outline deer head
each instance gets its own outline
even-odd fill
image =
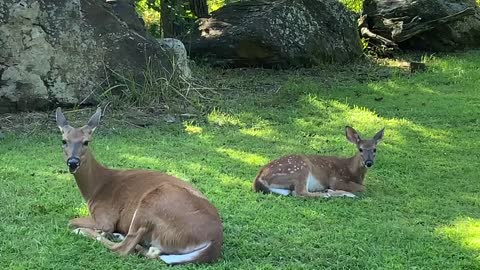
[[[76,128],[69,125],[65,117],[62,112],[60,106],[56,111],[56,122],[62,134],[62,142],[65,160],[71,174],[75,174],[80,167],[85,161],[89,143],[92,138],[92,134],[98,125],[102,114],[101,108],[98,108],[94,115],[90,119],[86,125],[80,128]]]
[[[378,132],[375,135],[372,139],[368,139],[366,140],[362,139],[355,129],[351,128],[353,127],[346,126],[346,136],[349,141],[357,146],[359,152],[362,159],[362,165],[368,168],[373,167],[374,161],[376,154],[376,147],[378,143],[382,140],[384,132],[384,127]]]

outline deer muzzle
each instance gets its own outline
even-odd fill
[[[371,160],[366,160],[364,163],[367,168],[368,168],[372,167],[374,162]]]
[[[75,173],[79,167],[80,165],[80,159],[75,157],[71,157],[67,159],[67,165],[69,169],[70,173]]]

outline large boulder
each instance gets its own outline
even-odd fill
[[[361,45],[354,14],[348,10],[337,0],[252,0],[239,2],[227,5],[212,13],[211,18],[198,20],[198,27],[191,36],[185,38],[184,42],[192,57],[205,58],[211,63],[228,66],[262,66],[266,67],[275,66],[309,66],[327,62],[346,62],[362,55]]]
[[[156,40],[148,36],[130,1],[120,0],[109,3],[97,0],[21,0],[1,0],[0,8],[0,113],[21,110],[45,109],[60,105],[86,104],[96,102],[95,94],[105,83],[111,71],[140,80],[147,65],[161,72],[171,72],[171,55],[163,49]]]
[[[480,46],[480,10],[474,0],[365,0],[363,6],[362,22],[361,29],[365,36],[370,37],[373,41],[388,47],[399,47],[405,49],[423,50],[444,52]]]

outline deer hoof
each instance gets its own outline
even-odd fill
[[[73,233],[78,235],[83,234],[83,233],[80,228],[77,228],[72,230]]]
[[[117,241],[122,241],[126,238],[125,237],[123,234],[117,233],[113,233],[114,240]]]
[[[356,198],[357,196],[354,194],[349,192],[345,192],[347,193],[343,194],[344,197],[352,198]]]

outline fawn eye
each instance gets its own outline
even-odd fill
[[[87,141],[83,142],[84,147],[85,146],[88,146],[89,142],[90,141]]]
[[[363,149],[361,148],[359,148],[359,152],[363,152]]]
[[[375,147],[373,150],[374,154],[376,151]]]
[[[62,140],[62,144],[65,145],[67,144],[67,141],[66,140]]]

